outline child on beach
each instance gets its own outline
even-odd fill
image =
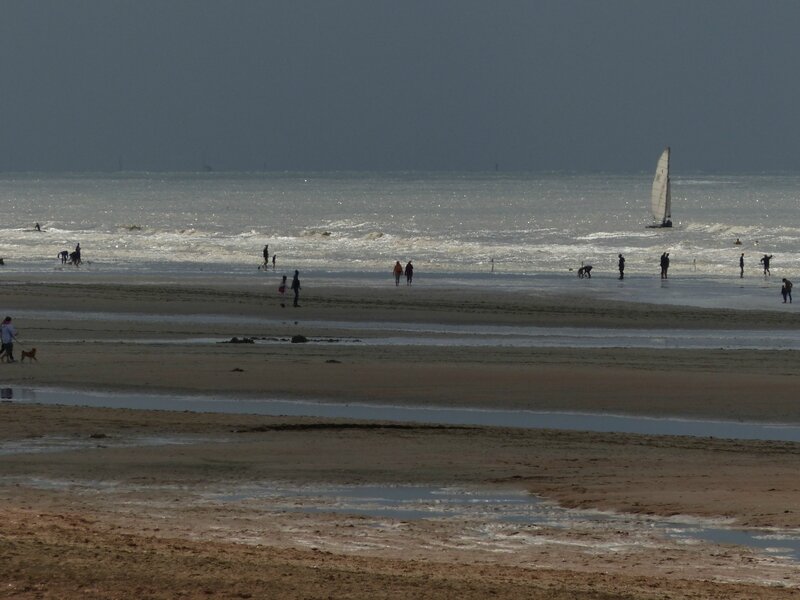
[[[285,307],[284,299],[287,285],[287,275],[282,275],[282,281],[278,289],[280,297],[280,305],[282,308]]]

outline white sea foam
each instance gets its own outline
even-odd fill
[[[60,267],[55,255],[81,242],[84,257],[97,272],[189,272],[222,273],[255,270],[266,242],[281,268],[384,273],[395,260],[414,260],[420,273],[479,274],[492,264],[498,274],[566,273],[582,264],[594,264],[597,274],[615,271],[618,252],[627,256],[626,273],[652,275],[663,251],[671,252],[672,272],[738,276],[738,256],[744,251],[748,269],[755,274],[761,254],[773,254],[774,274],[791,277],[800,270],[800,231],[793,226],[800,198],[800,176],[707,176],[673,180],[675,226],[672,230],[647,229],[650,176],[495,174],[211,174],[0,176],[0,256],[6,260],[5,272],[46,273]],[[32,230],[37,221],[46,231]]]

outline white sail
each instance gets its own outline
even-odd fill
[[[661,155],[658,161],[652,188],[652,213],[654,218],[662,224],[666,224],[671,218],[671,200],[669,168],[670,154],[670,149],[668,146]]]

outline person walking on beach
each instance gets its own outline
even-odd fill
[[[294,293],[294,300],[293,307],[299,307],[299,292],[301,288],[299,277],[299,271],[295,270],[292,283],[291,284],[291,288]]]
[[[268,245],[269,244],[265,245],[262,254],[263,254],[264,264],[265,269],[268,265],[269,259]]]
[[[625,258],[622,256],[621,252],[618,256],[619,261],[618,259],[619,278],[620,280],[624,279]]]
[[[399,260],[397,260],[393,268],[393,273],[395,278],[396,286],[400,286],[399,285],[400,278],[403,273],[403,268]]]
[[[786,303],[788,298],[788,302],[792,304],[792,296],[791,291],[793,286],[792,282],[785,278],[783,278],[782,281],[783,285],[782,286],[781,292],[784,298],[783,302]]]
[[[17,332],[12,323],[12,320],[10,316],[6,316],[0,325],[0,340],[2,343],[0,354],[4,357],[7,362],[11,363],[15,362],[13,355],[13,343],[17,336]]]
[[[660,262],[661,270],[661,278],[664,279],[668,278],[668,270],[670,261],[668,251],[662,254]]]
[[[408,286],[412,285],[413,273],[414,268],[410,260],[409,260],[405,267],[405,274]]]
[[[276,266],[276,254],[273,254],[272,259],[272,267],[273,271],[275,270]]]
[[[760,262],[763,264],[764,274],[765,276],[769,276],[771,275],[769,265],[770,265],[770,261],[773,256],[774,255],[766,255],[766,254],[761,258]]]
[[[280,305],[283,309],[286,306],[284,301],[287,284],[287,275],[282,275],[282,281],[278,289],[280,297]]]
[[[743,252],[740,256],[739,260],[740,274],[740,278],[743,278],[744,264],[744,254]]]

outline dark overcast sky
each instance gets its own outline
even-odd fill
[[[502,170],[635,171],[651,169],[663,145],[672,145],[675,170],[731,172],[800,170],[800,1],[501,0],[261,0],[1,0],[0,10],[0,170],[115,170],[120,157],[128,170],[195,170],[205,161],[219,170],[492,170],[497,162]]]

